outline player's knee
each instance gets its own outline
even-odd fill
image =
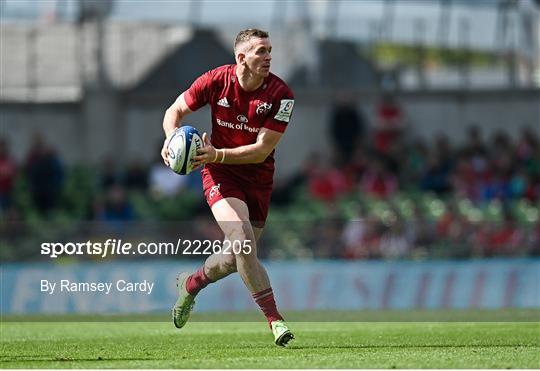
[[[238,244],[244,244],[244,241],[249,241],[253,240],[253,233],[250,229],[248,223],[243,222],[241,223],[236,223],[233,225],[231,225],[227,234],[227,238],[232,242]]]
[[[250,224],[251,223],[243,222],[231,226],[227,234],[227,239],[231,242],[232,250],[237,260],[238,258],[247,260],[251,259],[256,258],[257,254],[256,249],[256,245],[253,231]]]
[[[249,262],[257,259],[257,254],[256,245],[254,241],[255,240],[244,240],[241,247],[234,252],[235,253],[235,257],[237,262],[240,260],[245,262]]]

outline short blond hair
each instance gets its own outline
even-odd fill
[[[259,29],[249,28],[251,29],[247,29],[240,31],[236,37],[234,44],[234,50],[237,51],[237,47],[241,44],[248,41],[252,38],[267,38],[269,37],[269,33],[265,31]]]

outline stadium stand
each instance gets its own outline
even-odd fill
[[[429,142],[397,140],[389,151],[382,152],[374,145],[359,145],[349,163],[337,163],[318,154],[305,164],[302,170],[285,181],[278,184],[264,242],[266,256],[277,259],[294,257],[351,259],[452,258],[538,255],[540,243],[540,142],[535,130],[524,129],[519,139],[513,142],[503,131],[486,141],[477,127],[470,126],[468,140],[461,146],[452,145],[443,135]],[[107,161],[100,167],[77,165],[63,169],[62,162],[39,136],[35,138],[44,149],[36,145],[24,163],[16,164],[9,154],[8,143],[3,139],[1,162],[4,171],[1,180],[2,218],[7,229],[11,223],[21,224],[33,231],[48,223],[61,223],[67,228],[76,228],[77,220],[102,222],[171,221],[201,220],[210,217],[200,191],[200,176],[197,172],[186,178],[172,176],[183,181],[171,191],[160,190],[155,171],[161,167],[167,175],[168,169],[158,162],[149,166],[135,160],[130,167],[119,167]],[[14,243],[3,249],[4,258],[14,258],[18,255],[17,240],[26,238],[27,234],[14,237]]]

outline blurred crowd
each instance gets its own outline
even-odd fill
[[[328,128],[333,147],[332,154],[312,153],[299,172],[290,178],[276,183],[265,240],[271,247],[263,252],[263,257],[278,258],[302,257],[315,258],[382,259],[421,257],[450,257],[527,256],[540,254],[540,141],[538,127],[523,127],[517,140],[501,131],[485,139],[480,125],[470,124],[462,145],[453,144],[443,133],[428,141],[420,139],[408,130],[406,114],[392,96],[384,96],[377,109],[376,121],[370,126],[351,100],[338,100],[328,120]],[[178,176],[163,164],[156,148],[156,159],[150,165],[136,159],[123,168],[107,157],[98,168],[81,165],[66,167],[57,151],[38,132],[33,139],[24,161],[19,163],[12,158],[7,138],[0,139],[0,215],[5,233],[13,224],[35,220],[81,220],[106,222],[212,219],[202,195],[200,174],[196,172],[186,176]]]
[[[524,198],[536,204],[540,197],[540,128],[522,127],[519,139],[514,142],[506,132],[498,131],[488,140],[484,139],[480,127],[472,124],[468,127],[466,142],[462,145],[452,145],[447,137],[442,133],[429,142],[417,137],[412,138],[406,129],[406,119],[398,106],[391,108],[395,103],[385,103],[378,111],[377,124],[371,133],[366,133],[365,121],[360,113],[351,106],[337,106],[332,117],[330,129],[334,140],[333,154],[324,156],[319,153],[312,153],[298,177],[306,180],[311,196],[317,199],[331,201],[353,190],[375,198],[387,198],[401,191],[419,191],[432,192],[438,195],[466,198],[475,203],[487,202],[494,199],[506,201]],[[346,121],[357,124],[341,125]],[[343,127],[351,129],[342,132]]]
[[[407,128],[407,115],[392,96],[382,98],[378,107],[375,125],[368,126],[364,117],[351,102],[341,101],[336,104],[329,121],[329,132],[333,140],[333,154],[329,156],[314,152],[306,162],[301,172],[277,189],[275,200],[284,204],[290,203],[297,187],[306,187],[310,199],[326,204],[325,218],[346,222],[327,223],[320,231],[321,238],[315,237],[313,241],[315,257],[357,258],[398,258],[415,256],[466,257],[523,256],[540,254],[540,127],[508,128],[522,131],[515,141],[505,131],[497,131],[489,138],[484,138],[480,125],[469,124],[464,143],[460,145],[452,144],[447,136],[441,133],[429,142],[411,135]],[[340,206],[348,203],[353,212],[339,211]]]

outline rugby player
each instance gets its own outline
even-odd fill
[[[181,328],[186,324],[195,302],[196,295],[206,286],[235,272],[239,273],[243,281],[267,319],[276,345],[285,346],[294,337],[277,308],[267,272],[257,257],[257,242],[263,230],[267,216],[273,183],[274,163],[274,151],[289,123],[294,105],[294,96],[286,83],[270,71],[272,46],[267,32],[257,29],[246,29],[237,34],[234,45],[235,64],[221,66],[207,72],[197,78],[188,90],[184,91],[166,111],[163,122],[166,138],[161,154],[167,165],[167,139],[189,114],[208,104],[211,108],[212,133],[210,138],[203,133],[203,147],[194,158],[194,166],[204,166],[202,173],[204,194],[214,216],[228,241],[244,247],[240,253],[225,253],[225,249],[208,257],[203,266],[193,273],[182,273],[177,276],[178,298],[172,310],[175,327]]]

